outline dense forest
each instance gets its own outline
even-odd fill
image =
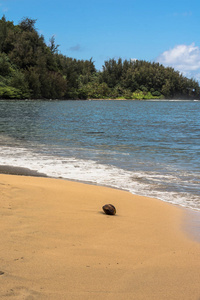
[[[144,99],[163,98],[200,99],[200,87],[197,81],[185,77],[177,71],[172,68],[163,66],[158,63],[152,63],[144,61],[123,60],[119,58],[118,60],[112,59],[105,61],[101,71],[97,71],[92,60],[79,60],[68,57],[60,53],[53,37],[50,38],[48,46],[46,43],[43,36],[38,33],[35,26],[36,20],[24,18],[17,26],[3,16],[0,20],[0,98],[3,99],[103,99]]]

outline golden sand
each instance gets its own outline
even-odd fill
[[[0,175],[0,225],[1,231],[0,254],[0,299],[71,300],[75,299],[86,300],[128,299],[141,300],[200,300],[200,244],[189,239],[181,228],[186,212],[182,209],[155,199],[132,195],[130,193],[114,189],[61,180],[9,175]],[[116,216],[105,215],[102,210],[102,206],[108,203],[113,204],[117,210]]]

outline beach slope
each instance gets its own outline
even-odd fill
[[[145,299],[160,300],[200,300],[200,244],[189,239],[182,229],[182,224],[186,211],[158,200],[133,195],[127,192],[114,189],[55,179],[9,175],[0,175],[0,215],[1,240],[0,251],[0,299],[28,299],[68,300],[79,299],[83,300],[128,299],[141,300]],[[105,215],[102,210],[102,205],[112,203],[117,209],[116,217]]]

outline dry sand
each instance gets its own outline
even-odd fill
[[[182,223],[185,216],[185,210],[157,200],[133,195],[127,192],[108,188],[61,180],[9,175],[0,175],[0,187],[1,191],[0,204],[0,224],[1,232],[0,255],[0,299],[30,299],[68,300],[79,299],[84,300],[113,299],[178,300],[200,300],[200,244],[190,239],[182,229]],[[116,206],[117,216],[107,216],[102,211],[102,205],[110,203]]]

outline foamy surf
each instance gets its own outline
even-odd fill
[[[179,186],[187,183],[188,174],[185,174],[185,178],[181,179],[171,174],[161,174],[154,172],[134,171],[130,171],[110,165],[102,164],[92,160],[77,159],[76,157],[65,157],[54,155],[46,155],[29,150],[31,149],[20,147],[5,147],[1,147],[0,165],[9,165],[17,167],[24,167],[45,174],[50,177],[81,181],[94,184],[112,187],[126,190],[134,194],[157,198],[162,200],[168,202],[197,210],[200,210],[200,198],[198,195],[192,194],[186,191],[181,191]],[[197,188],[198,182],[194,180],[192,189]]]

